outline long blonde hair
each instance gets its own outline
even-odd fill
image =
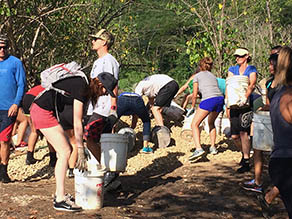
[[[276,85],[287,85],[292,82],[292,50],[291,48],[286,46],[281,49],[278,58],[277,67],[276,71],[278,72],[275,75],[275,81]]]

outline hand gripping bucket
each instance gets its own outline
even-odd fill
[[[233,75],[235,76],[228,77],[226,80],[227,100],[227,107],[236,107],[240,101],[241,99],[245,98],[245,96],[248,86],[249,80],[247,76],[237,75]],[[246,105],[250,104],[248,103],[248,101]]]
[[[273,146],[273,134],[271,122],[270,115],[268,111],[260,111],[253,114],[253,122],[254,126],[253,131],[253,148],[258,150],[265,151],[271,151]]]
[[[122,134],[128,137],[128,152],[132,151],[133,147],[134,148],[136,141],[136,134],[134,130],[134,129],[127,127],[123,128],[118,131],[118,134]]]
[[[101,165],[106,167],[107,172],[108,171],[117,172],[124,172],[127,165],[127,161],[128,141],[128,137],[122,134],[107,134],[107,133],[101,135],[100,144],[101,142]]]
[[[88,167],[88,171],[82,172],[81,173],[78,169],[74,169],[75,201],[76,204],[81,207],[85,210],[94,210],[102,208],[103,204],[104,192],[104,185],[103,180],[105,172],[105,169],[100,166],[94,156],[89,152],[90,156],[91,155],[87,163]]]

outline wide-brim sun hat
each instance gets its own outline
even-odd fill
[[[249,51],[247,49],[243,48],[239,48],[237,49],[236,49],[233,55],[236,56],[240,56],[249,55]]]

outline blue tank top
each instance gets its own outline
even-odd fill
[[[273,134],[274,146],[271,154],[271,158],[292,158],[292,124],[288,123],[283,117],[280,111],[280,100],[283,94],[287,89],[287,87],[281,87],[274,95],[272,101],[270,105],[270,113],[273,132]]]

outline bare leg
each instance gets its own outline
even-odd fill
[[[5,165],[7,165],[9,160],[10,153],[10,149],[9,142],[7,141],[1,141],[1,163]]]
[[[58,156],[58,157],[55,168],[56,188],[56,201],[59,202],[63,200],[64,200],[65,196],[65,177],[68,166],[68,162],[70,155],[70,146],[65,136],[64,129],[60,126],[62,125],[57,125],[57,126],[49,128],[43,129],[41,129],[41,131],[49,142],[50,142],[56,151]]]
[[[28,142],[28,150],[29,152],[33,152],[35,148],[35,146],[37,142],[39,135],[32,122],[30,117],[28,117],[26,118],[30,126],[31,130],[30,137],[29,135]]]
[[[208,111],[198,108],[195,114],[191,125],[193,137],[194,142],[196,149],[201,149],[200,138],[200,133],[199,126],[201,123],[206,117],[209,113]]]
[[[249,159],[250,155],[250,141],[248,135],[248,133],[246,132],[240,132],[240,137],[242,145],[242,150],[244,158],[245,159]]]
[[[69,168],[74,168],[76,163],[78,154],[77,153],[77,147],[76,140],[74,134],[74,130],[72,129],[65,131],[67,136],[69,139],[70,144],[72,148],[71,154],[69,160]]]
[[[154,105],[151,109],[154,117],[155,119],[156,125],[158,126],[162,126],[164,125],[163,120],[163,118],[161,112],[161,107],[155,106]]]
[[[211,146],[215,146],[216,136],[216,134],[215,121],[219,114],[220,113],[215,112],[211,112],[208,117],[209,133],[211,142]]]
[[[270,203],[279,195],[279,191],[277,187],[275,185],[270,191],[265,194],[265,199],[268,204],[272,204]]]
[[[239,137],[239,135],[233,135],[231,136],[232,138],[234,143],[238,149],[242,152],[242,146],[241,141]]]
[[[26,118],[26,117],[22,111],[22,109],[19,109],[17,117],[17,121],[20,123],[18,123],[17,134],[17,140],[16,145],[20,145],[23,140],[24,135],[27,127],[28,126],[28,122]]]
[[[262,151],[255,149],[254,150],[254,156],[253,154],[254,162],[255,179],[255,183],[258,185],[261,185],[262,166],[263,165],[262,158]]]
[[[188,94],[185,99],[183,103],[183,107],[182,105],[183,109],[186,109],[187,106],[190,101],[191,99],[192,101],[192,95],[194,94]]]

